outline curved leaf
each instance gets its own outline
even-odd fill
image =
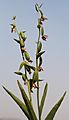
[[[24,62],[21,62],[20,66],[19,67],[19,72],[21,70],[24,64]]]
[[[66,90],[65,92],[61,98],[60,99],[55,105],[49,113],[45,119],[46,120],[53,120],[54,117],[56,113],[62,102],[66,94]]]
[[[43,52],[39,52],[36,56],[36,60],[37,59],[46,51],[41,51]]]
[[[26,93],[25,92],[25,91],[22,87],[22,86],[18,80],[17,81],[18,85],[22,95],[24,101],[26,105],[28,111],[32,120],[37,120],[37,118],[32,106],[30,101]]]
[[[29,113],[25,104],[18,98],[11,92],[3,86],[4,89],[11,97],[17,104],[21,109],[29,120],[32,120],[30,117]]]
[[[20,40],[18,40],[14,38],[15,41],[20,44]]]
[[[39,110],[40,116],[41,116],[44,104],[47,92],[48,84],[46,83],[43,93],[43,96],[42,96],[40,105]]]
[[[22,73],[18,71],[17,72],[13,72],[18,75],[22,75]]]

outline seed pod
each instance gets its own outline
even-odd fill
[[[31,60],[29,55],[27,51],[24,52],[25,57],[28,62],[32,62],[32,60]]]
[[[42,57],[40,55],[39,60],[39,68],[42,64]]]
[[[20,35],[21,39],[23,39],[25,42],[26,38],[24,33],[27,31],[23,31],[19,33],[21,34]]]
[[[23,62],[22,61],[19,67],[19,72],[21,70],[25,63]]]
[[[42,47],[42,44],[39,40],[37,43],[37,53],[39,53],[40,52]]]
[[[32,77],[33,81],[34,82],[38,81],[38,72],[37,68],[36,68],[33,74],[33,79]]]
[[[24,32],[20,32],[20,35],[22,39],[26,36],[25,35]]]
[[[21,48],[25,46],[23,39],[20,39],[20,46]]]
[[[41,27],[41,34],[43,37],[44,33],[44,29],[45,28]]]

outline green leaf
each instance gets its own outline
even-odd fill
[[[38,13],[38,4],[36,3],[35,5],[35,9]]]
[[[22,73],[22,77],[23,81],[27,81],[27,76],[26,75]]]
[[[38,7],[41,8],[43,4],[42,4]]]
[[[17,81],[18,85],[21,92],[21,94],[26,105],[28,111],[32,120],[37,120],[37,118],[32,106],[30,101],[29,100],[29,99],[25,91],[22,87],[22,86],[18,80]]]
[[[17,72],[13,72],[18,75],[22,75],[22,73],[18,71]]]
[[[11,92],[3,86],[4,89],[11,97],[17,104],[21,109],[29,120],[32,120],[30,117],[29,113],[25,104],[18,98]]]
[[[37,59],[46,51],[43,51],[37,54],[36,55],[36,59]]]
[[[31,69],[35,71],[35,67],[28,64],[27,66],[31,68]]]
[[[20,44],[20,41],[14,38],[15,41]]]
[[[55,105],[49,113],[45,119],[46,120],[53,120],[54,117],[56,113],[62,102],[66,94],[66,90],[65,92],[61,98],[60,99]]]
[[[44,88],[43,95],[41,99],[41,102],[39,108],[39,112],[40,116],[41,116],[43,108],[45,101],[46,96],[48,87],[48,86],[47,82]]]
[[[19,67],[19,72],[21,70],[24,64],[24,62],[21,62],[20,66]]]

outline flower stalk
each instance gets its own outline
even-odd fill
[[[16,16],[15,16],[12,18],[13,22],[11,25],[11,30],[12,34],[14,32],[18,35],[18,39],[13,39],[19,44],[20,52],[21,50],[22,61],[19,66],[19,67],[18,71],[14,72],[16,74],[20,76],[21,76],[22,80],[27,87],[28,92],[28,96],[27,94],[19,80],[17,80],[17,82],[21,95],[23,99],[23,101],[21,100],[15,95],[10,91],[3,86],[4,89],[11,97],[17,104],[20,108],[27,118],[29,120],[41,120],[41,119],[43,120],[42,117],[42,113],[46,97],[47,93],[48,86],[47,81],[44,87],[43,93],[40,101],[40,97],[39,94],[40,90],[39,92],[40,84],[38,84],[44,80],[40,79],[39,72],[43,71],[42,65],[43,61],[42,55],[46,52],[44,51],[42,51],[42,43],[43,45],[42,41],[47,41],[48,36],[45,33],[44,27],[43,24],[46,20],[48,20],[44,15],[42,9],[41,11],[42,4],[39,6],[37,3],[35,6],[36,11],[38,15],[38,26],[37,24],[38,32],[38,36],[36,49],[36,53],[35,57],[36,61],[36,65],[34,66],[30,63],[34,62],[32,61],[30,56],[26,48],[25,47],[25,42],[27,38],[25,34],[26,31],[21,31],[19,32],[17,28],[15,20],[16,20]],[[47,116],[46,116],[44,120],[49,120],[53,120],[54,117],[64,98],[66,94],[66,90],[59,100],[51,110]],[[38,114],[38,118],[35,111],[34,110],[32,100],[32,94],[34,94],[33,92],[36,87],[37,91],[37,104]]]

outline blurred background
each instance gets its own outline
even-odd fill
[[[42,91],[45,83],[46,81],[48,84],[48,92],[44,109],[42,119],[44,119],[47,114],[53,106],[59,99],[66,90],[67,94],[64,100],[55,117],[55,120],[68,120],[69,116],[69,112],[68,114],[69,108],[69,1],[67,0],[66,1],[60,0],[57,1],[53,0],[52,1],[48,0],[41,1],[41,0],[14,0],[15,1],[10,0],[4,1],[6,0],[0,0],[0,116],[1,120],[10,120],[16,118],[19,120],[26,120],[25,116],[20,109],[13,100],[9,97],[7,93],[3,90],[2,85],[6,87],[19,97],[22,99],[16,82],[17,79],[21,80],[21,78],[15,75],[14,72],[18,70],[19,65],[22,60],[18,44],[12,39],[18,37],[14,34],[12,34],[10,29],[10,25],[12,22],[12,16],[17,16],[16,21],[17,21],[17,25],[19,30],[26,30],[27,40],[26,44],[26,48],[27,48],[33,61],[34,61],[33,64],[35,64],[35,51],[37,38],[38,34],[37,25],[37,16],[34,5],[37,3],[41,4],[43,2],[42,10],[43,10],[46,17],[48,17],[48,21],[44,24],[45,28],[46,34],[48,34],[48,40],[47,42],[43,42],[43,48],[46,52],[43,56],[43,64],[44,72],[41,73],[41,78],[45,79],[44,80],[41,85],[40,92],[40,96],[42,95]],[[37,113],[37,105],[35,101],[36,101],[36,89],[33,94],[33,98],[34,108]]]

